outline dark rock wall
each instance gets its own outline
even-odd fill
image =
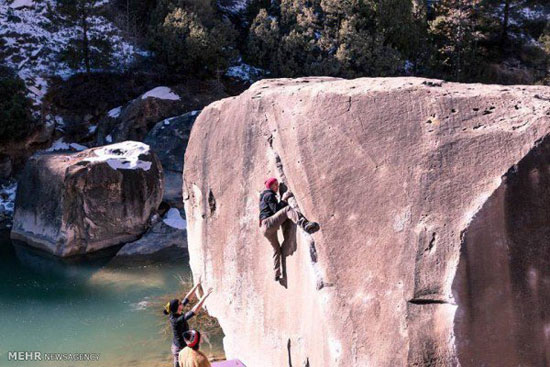
[[[503,177],[503,183],[489,199],[464,233],[458,269],[453,287],[458,307],[455,320],[455,328],[458,356],[462,366],[548,366],[550,362],[550,139],[546,138]]]

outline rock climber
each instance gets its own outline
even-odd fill
[[[186,345],[184,337],[184,333],[189,330],[189,324],[186,322],[199,312],[208,296],[212,293],[212,289],[209,289],[207,293],[202,296],[199,301],[189,312],[183,313],[183,307],[189,303],[191,298],[196,292],[201,283],[200,280],[187,294],[182,300],[178,299],[173,299],[168,303],[166,305],[163,311],[165,315],[169,315],[169,318],[173,333],[173,338],[171,350],[173,355],[174,367],[179,367],[178,362],[179,353]]]
[[[281,247],[278,240],[277,231],[286,220],[290,220],[301,227],[306,232],[311,234],[319,230],[319,224],[315,222],[310,222],[300,213],[287,204],[287,200],[294,195],[290,191],[284,192],[280,202],[277,198],[277,193],[279,189],[279,184],[277,178],[270,178],[265,181],[266,190],[261,193],[260,200],[260,226],[264,236],[268,239],[273,249],[273,256],[275,276],[277,282],[281,277]]]
[[[188,347],[183,348],[179,353],[179,367],[211,367],[210,363],[206,356],[199,350],[199,346],[201,339],[201,335],[199,331],[193,329],[184,333],[184,340]]]

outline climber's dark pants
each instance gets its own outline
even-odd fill
[[[261,226],[263,234],[269,241],[273,249],[273,265],[276,276],[281,276],[281,247],[278,239],[277,232],[283,223],[288,219],[297,224],[300,218],[298,212],[289,206],[286,206],[270,217],[262,220]]]
[[[171,350],[173,357],[173,361],[174,367],[179,367],[179,353],[181,350],[181,348],[178,348],[176,345],[172,344],[171,349]]]

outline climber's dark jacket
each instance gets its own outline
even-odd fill
[[[172,344],[181,350],[186,346],[183,335],[185,332],[189,330],[189,326],[187,321],[195,315],[193,311],[190,311],[183,314],[170,314],[170,318],[169,318],[173,333],[173,339]],[[184,298],[182,301],[183,305],[187,305],[189,302],[189,298]]]
[[[276,193],[271,190],[265,190],[260,197],[260,221],[269,217],[273,215],[278,211],[288,205],[285,201],[277,201]]]

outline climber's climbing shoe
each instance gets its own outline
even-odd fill
[[[306,233],[311,234],[317,232],[320,228],[319,224],[315,222],[310,222],[308,221],[303,224],[303,228]]]

